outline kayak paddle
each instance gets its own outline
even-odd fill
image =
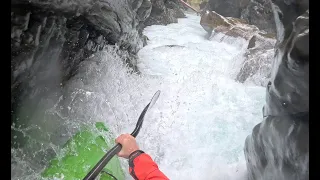
[[[115,155],[121,151],[122,147],[122,145],[118,143],[117,145],[116,145],[106,153],[94,167],[84,178],[83,180],[94,180],[107,164],[112,158]],[[154,95],[150,102],[149,103],[143,110],[138,119],[136,126],[134,130],[131,134],[135,138],[138,134],[142,126],[143,120],[144,122],[144,117],[147,111],[154,105],[158,98],[160,94],[160,90],[158,90]]]

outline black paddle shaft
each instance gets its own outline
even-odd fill
[[[122,145],[118,143],[104,155],[91,171],[85,176],[83,180],[94,180],[107,164],[113,157],[115,155],[121,151],[122,147]],[[150,102],[149,103],[144,109],[140,115],[137,122],[136,126],[134,130],[131,134],[135,138],[138,134],[142,126],[143,120],[144,122],[144,117],[147,111],[154,105],[158,98],[160,94],[160,93],[159,89],[154,95]]]

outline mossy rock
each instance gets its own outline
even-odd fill
[[[50,179],[59,178],[66,180],[75,180],[77,179],[82,180],[87,174],[105,154],[107,150],[111,149],[114,144],[114,140],[110,138],[105,138],[111,136],[106,136],[101,134],[111,134],[107,127],[106,127],[104,123],[98,122],[95,128],[85,127],[71,138],[64,146],[60,153],[59,152],[57,157],[50,161],[49,165],[42,174],[42,177]],[[113,157],[103,170],[115,176],[119,180],[124,180],[125,178],[124,172],[120,164],[118,157]],[[100,180],[114,180],[113,178],[105,173],[101,173]]]

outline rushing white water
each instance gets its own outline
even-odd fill
[[[194,180],[199,179],[231,180],[244,179],[246,170],[243,149],[245,139],[250,133],[255,124],[262,120],[261,110],[264,103],[265,88],[261,87],[241,84],[234,81],[234,72],[239,70],[237,59],[243,54],[243,49],[238,45],[244,41],[235,39],[233,43],[205,39],[206,33],[199,24],[201,18],[192,14],[184,19],[179,19],[179,23],[165,26],[154,25],[145,29],[144,34],[149,37],[148,45],[139,52],[138,65],[141,75],[127,73],[128,69],[123,65],[120,58],[111,47],[87,61],[83,62],[78,74],[65,86],[64,103],[61,97],[54,107],[46,111],[47,115],[54,115],[63,120],[63,126],[71,129],[84,121],[106,121],[116,135],[131,132],[141,111],[157,90],[161,90],[161,94],[156,104],[147,114],[144,123],[137,140],[142,150],[151,155],[165,174],[173,180],[186,179]],[[51,135],[51,140],[58,139],[54,123],[50,123],[46,130]],[[127,170],[127,162],[123,160],[123,165]],[[62,140],[58,141],[52,144],[63,144]]]
[[[157,104],[158,109],[153,111],[153,118],[146,120],[146,125],[138,139],[142,141],[142,146],[155,157],[161,168],[171,179],[244,179],[245,169],[245,163],[243,155],[243,147],[245,138],[251,131],[254,125],[261,120],[261,108],[264,102],[264,88],[239,84],[232,79],[232,74],[235,70],[235,61],[242,51],[238,45],[242,40],[235,41],[233,45],[218,41],[209,41],[205,39],[205,32],[199,24],[199,17],[189,15],[187,19],[180,19],[178,24],[173,24],[166,26],[154,26],[146,28],[144,32],[150,40],[149,44],[139,52],[140,61],[139,68],[144,74],[154,75],[162,77],[158,86],[163,92],[161,97],[163,101]],[[159,110],[160,118],[156,115]],[[179,45],[171,47],[165,45]]]

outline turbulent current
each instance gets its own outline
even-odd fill
[[[246,136],[250,134],[253,126],[262,120],[262,108],[264,104],[265,91],[264,87],[238,83],[234,80],[236,72],[240,70],[239,63],[247,45],[240,39],[227,39],[221,40],[218,35],[210,40],[206,39],[206,33],[199,24],[201,17],[188,14],[186,19],[179,19],[179,23],[162,26],[156,25],[145,28],[144,33],[149,39],[148,45],[139,51],[138,68],[142,74],[130,73],[128,69],[115,51],[116,47],[108,46],[104,52],[97,54],[82,63],[77,74],[60,90],[49,95],[41,101],[37,114],[32,116],[24,128],[13,125],[12,129],[21,132],[25,137],[29,137],[29,143],[17,149],[12,147],[12,179],[37,179],[50,158],[56,153],[66,140],[74,134],[81,124],[99,121],[104,121],[108,124],[115,135],[131,132],[134,128],[138,116],[157,90],[161,90],[161,94],[156,104],[147,114],[142,128],[137,138],[140,148],[151,155],[165,174],[173,180],[186,179],[201,179],[230,180],[245,179],[246,169],[243,149]],[[123,160],[123,168],[127,169],[127,162]]]

